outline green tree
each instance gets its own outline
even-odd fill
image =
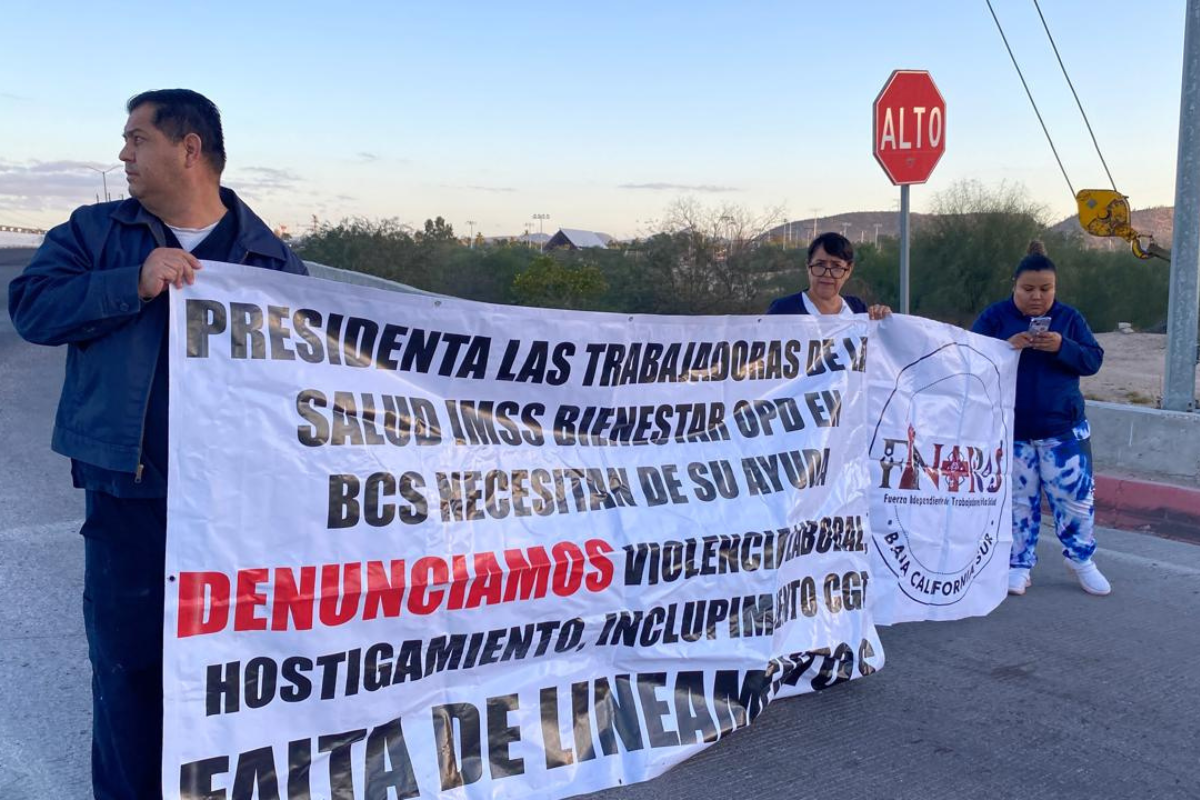
[[[1164,327],[1168,304],[1170,264],[1158,259],[1143,261],[1133,256],[1127,244],[1119,240],[1113,240],[1114,250],[1087,248],[1081,237],[1052,234],[1044,237],[1047,253],[1057,266],[1057,298],[1076,307],[1084,314],[1091,328],[1097,331],[1115,330],[1118,322],[1129,322],[1138,330],[1160,330]]]
[[[728,204],[710,208],[685,199],[672,205],[657,232],[636,241],[583,250],[541,254],[521,243],[484,243],[477,237],[474,248],[463,247],[442,216],[427,220],[419,233],[393,219],[375,221],[359,218],[321,226],[296,248],[303,258],[383,277],[434,292],[481,301],[634,313],[761,313],[772,299],[807,287],[805,249],[785,248],[765,240],[774,214],[752,215]],[[1095,331],[1111,330],[1122,320],[1144,330],[1160,330],[1166,315],[1169,266],[1161,261],[1138,261],[1121,242],[1112,250],[1092,249],[1078,236],[1044,231],[1043,210],[1015,186],[989,187],[970,181],[957,184],[935,197],[935,213],[914,228],[912,246],[912,307],[915,314],[968,326],[983,307],[1010,294],[1012,272],[1032,238],[1042,238],[1058,268],[1058,298],[1081,309]],[[898,241],[882,237],[877,244],[856,247],[856,266],[845,292],[899,308]]]
[[[899,276],[899,243],[897,239],[889,237],[881,237],[878,244],[864,243],[855,247],[855,267],[845,287],[845,293],[857,296],[869,304],[881,303],[898,310],[900,305]]]
[[[657,311],[668,313],[730,313],[756,311],[763,281],[769,278],[771,263],[757,252],[763,245],[766,234],[782,217],[780,209],[768,209],[758,215],[730,202],[708,207],[691,198],[680,198],[668,206],[664,219],[655,226],[659,231],[646,239],[642,247],[647,280],[653,283]]]
[[[973,179],[957,183],[935,196],[934,214],[920,230],[914,230],[911,253],[912,313],[969,326],[981,310],[1010,291],[1009,279],[1015,265],[1027,251],[1028,243],[1044,231],[1044,208],[1028,199],[1020,186],[1004,184],[992,189]]]
[[[429,280],[425,270],[416,258],[416,246],[411,234],[411,230],[394,219],[372,220],[364,218],[343,219],[335,225],[325,224],[309,235],[296,250],[302,258],[339,268],[363,272],[403,283],[420,286]]]
[[[565,265],[549,255],[539,255],[533,259],[525,269],[516,276],[513,282],[514,293],[520,304],[541,307],[579,309],[595,302],[607,289],[603,274],[597,267],[584,264],[573,266]]]
[[[486,302],[503,303],[514,303],[518,301],[513,288],[515,277],[526,268],[538,252],[525,246],[508,243],[499,243],[481,248],[448,248],[441,251],[435,277],[429,289],[443,294]]]
[[[442,216],[438,216],[434,219],[425,219],[423,231],[417,234],[417,240],[422,243],[450,243],[459,244],[457,237],[454,233],[452,225],[446,222]]]

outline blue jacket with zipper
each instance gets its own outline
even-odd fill
[[[138,293],[141,266],[153,249],[167,245],[163,223],[133,199],[78,208],[67,222],[52,229],[24,272],[9,284],[9,314],[18,333],[31,343],[68,346],[66,370],[52,441],[54,452],[112,471],[134,473],[139,465],[147,404],[168,314],[166,302],[141,303]],[[220,189],[221,200],[237,222],[237,241],[230,260],[246,265],[298,274],[308,274],[304,264],[230,189]]]
[[[1104,353],[1081,313],[1071,306],[1055,301],[1046,315],[1051,317],[1049,330],[1062,336],[1060,351],[1053,353],[1025,348],[1020,354],[1015,405],[1014,438],[1023,441],[1068,436],[1075,427],[1085,419],[1085,402],[1079,386],[1079,377],[1093,375],[1100,370]],[[971,328],[975,333],[1006,340],[1018,333],[1028,331],[1031,317],[1022,313],[1011,298],[993,304],[983,311]]]
[[[803,301],[804,291],[775,299],[770,305],[767,314],[790,314],[809,315],[809,310]],[[850,308],[853,313],[867,313],[868,308],[865,302],[854,296],[846,295],[841,298]]]

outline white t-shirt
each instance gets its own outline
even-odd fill
[[[186,251],[191,252],[201,243],[207,238],[220,222],[220,218],[210,225],[203,228],[187,228],[168,226],[182,246]]]
[[[802,300],[806,309],[810,315],[818,316],[822,314],[808,296],[806,291],[801,293]],[[833,314],[828,314],[828,316],[839,316],[852,317],[854,314],[849,305],[845,300],[841,298],[841,306],[839,310]]]

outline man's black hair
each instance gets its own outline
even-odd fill
[[[195,91],[184,89],[167,89],[142,92],[129,99],[127,106],[128,114],[146,103],[154,106],[153,125],[177,143],[190,134],[195,134],[201,139],[203,155],[218,176],[223,171],[226,160],[224,141],[219,109],[212,101]]]

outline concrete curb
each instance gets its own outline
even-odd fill
[[[1095,475],[1095,501],[1096,521],[1099,525],[1153,533],[1171,538],[1200,543],[1200,488],[1180,486],[1101,474]]]

